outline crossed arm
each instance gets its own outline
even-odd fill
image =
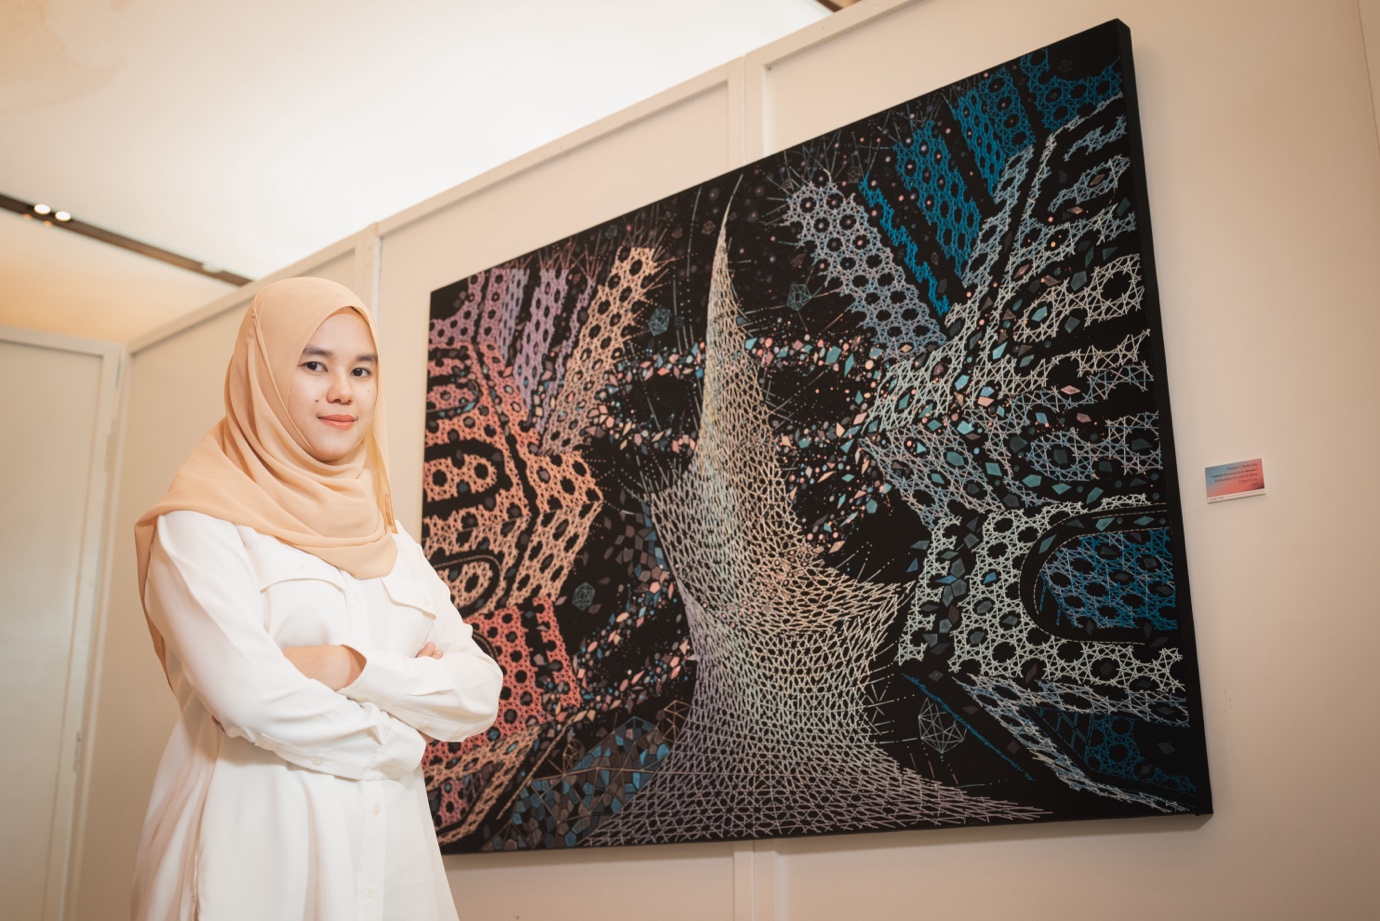
[[[470,630],[450,605],[447,589],[438,583],[434,590],[437,616],[430,643],[414,656],[382,649],[334,645],[279,648],[263,627],[259,589],[244,546],[235,525],[187,510],[160,517],[151,557],[146,597],[150,619],[168,644],[171,683],[194,695],[229,736],[242,737],[298,766],[357,780],[410,772],[422,759],[426,737],[455,741],[488,727],[493,721],[502,680],[500,669],[470,640]]]
[[[353,648],[342,645],[285,646],[282,651],[285,657],[306,677],[317,680],[334,691],[339,691],[359,678],[366,663],[365,657]],[[429,641],[417,654],[416,658],[428,658],[441,659],[445,653]]]
[[[337,692],[354,682],[361,674],[366,663],[365,657],[355,649],[342,645],[315,645],[307,646],[283,647],[283,654],[305,677],[318,681]],[[429,641],[417,654],[416,658],[428,658],[441,659],[445,653]],[[426,740],[435,741],[431,736],[421,733]]]

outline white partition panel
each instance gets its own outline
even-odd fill
[[[356,259],[356,252],[354,246],[332,259],[301,273],[331,280],[350,288],[354,290],[357,282],[355,265]],[[358,292],[364,298],[368,297],[369,292]]]
[[[0,482],[6,484],[0,540],[0,723],[6,739],[0,750],[4,821],[0,823],[0,879],[5,917],[33,921],[61,918],[74,813],[73,806],[82,747],[81,731],[106,503],[108,444],[112,434],[121,349],[111,343],[0,327],[0,362],[10,382],[10,394],[0,407],[0,428],[6,435],[0,454]]]

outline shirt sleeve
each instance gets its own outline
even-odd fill
[[[287,659],[264,627],[262,602],[244,545],[234,525],[196,512],[176,511],[159,517],[146,582],[146,607],[182,677],[230,737],[242,737],[298,766],[351,779],[370,780],[408,775],[419,766],[427,744],[418,732],[376,706],[351,699],[304,675]]]
[[[426,639],[443,652],[443,658],[418,658],[390,650],[355,647],[367,660],[361,673],[354,682],[340,691],[359,703],[371,703],[438,741],[457,742],[487,729],[495,720],[504,675],[499,667],[473,640],[471,626],[465,623],[451,602],[449,589],[422,558],[426,581],[436,615],[434,624]],[[413,542],[412,551],[421,557],[421,550]]]

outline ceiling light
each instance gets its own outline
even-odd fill
[[[29,220],[37,219],[46,227],[57,227],[154,259],[235,285],[249,284],[251,279],[226,271],[218,266],[189,258],[76,219],[68,212],[54,210],[50,205],[23,200],[0,192],[0,209],[18,214]]]

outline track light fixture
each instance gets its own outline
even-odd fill
[[[238,286],[248,284],[252,279],[229,272],[213,264],[189,258],[76,219],[68,212],[54,209],[45,203],[30,203],[0,193],[0,207],[30,219],[39,218],[45,225],[59,227],[193,272]]]

